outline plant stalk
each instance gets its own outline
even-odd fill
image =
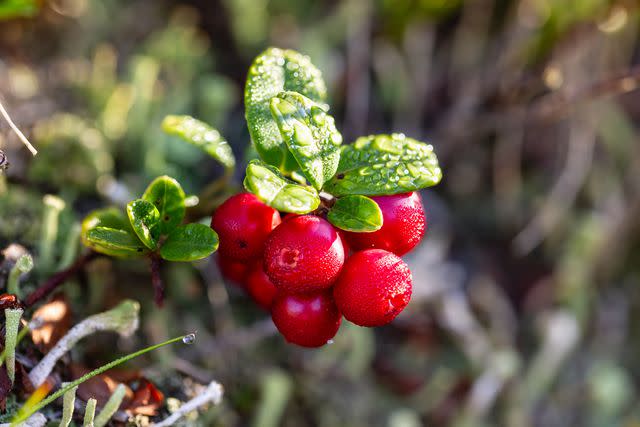
[[[119,358],[88,373],[77,379],[68,383],[57,391],[30,408],[21,408],[10,425],[14,426],[30,417],[34,413],[39,411],[60,397],[73,388],[78,386],[84,382],[113,368],[123,363],[154,350],[172,344],[179,342],[187,342],[193,334],[189,334],[176,337],[161,343],[150,346],[125,356]]]

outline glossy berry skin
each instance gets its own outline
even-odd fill
[[[288,342],[305,347],[319,347],[325,344],[334,337],[339,328],[342,317],[333,300],[329,290],[313,294],[293,294],[279,293],[274,302],[271,309],[272,319],[277,328]]]
[[[233,196],[226,200],[215,212],[212,218],[211,226],[219,235],[219,251],[223,256],[240,261],[244,261],[261,256],[267,237],[274,228],[282,222],[279,212],[260,201],[254,194],[242,193]]]
[[[266,310],[270,309],[277,293],[277,289],[271,281],[264,271],[262,262],[256,262],[250,270],[246,279],[246,287],[249,294],[258,305]]]
[[[265,272],[280,291],[291,293],[302,293],[315,292],[330,287],[335,281],[344,263],[345,257],[345,250],[340,237],[331,224],[322,218],[312,215],[302,215],[288,218],[271,233],[265,245],[264,258],[264,264]]]
[[[412,277],[409,267],[396,255],[387,251],[379,249],[369,249],[354,253],[347,261],[334,288],[334,299],[339,309],[348,320],[358,325],[369,327],[385,325],[393,320],[408,304],[412,293]]]
[[[367,233],[345,232],[347,242],[352,250],[357,251],[372,248],[383,249],[401,256],[413,249],[424,236],[426,228],[426,221],[423,207],[418,193],[413,192],[387,196],[376,196],[371,198],[378,203],[383,215],[383,225],[378,231]]]
[[[251,265],[251,263],[236,260],[224,256],[218,253],[216,259],[220,272],[224,279],[237,285],[243,288],[246,288],[246,281]]]

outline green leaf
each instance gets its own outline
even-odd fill
[[[160,214],[157,208],[151,203],[142,199],[131,201],[127,206],[127,213],[129,220],[134,232],[146,247],[152,250],[156,248],[160,232]]]
[[[81,230],[81,238],[84,245],[96,251],[107,255],[119,257],[132,257],[142,255],[148,251],[144,245],[138,238],[134,232],[128,219],[121,210],[114,208],[107,208],[93,211],[83,220]]]
[[[342,142],[342,136],[336,129],[333,117],[327,114],[327,108],[296,92],[282,92],[270,100],[270,108],[284,141],[308,180],[317,190],[321,189],[325,182],[333,177],[337,169],[340,157],[339,147]]]
[[[121,229],[99,226],[89,230],[86,234],[85,239],[87,245],[96,251],[107,255],[119,257],[131,257],[143,255],[149,251],[136,236],[131,232]]]
[[[166,176],[162,176],[155,179],[148,187],[143,195],[143,199],[155,205],[160,215],[160,234],[168,234],[180,224],[184,218],[185,212],[185,194],[179,183],[173,178]]]
[[[92,229],[98,227],[104,227],[122,230],[133,233],[133,230],[127,218],[120,209],[113,207],[91,211],[85,218],[82,223],[81,230],[81,237],[83,242],[86,246],[90,246],[86,238],[88,232]]]
[[[298,92],[316,102],[323,102],[326,96],[326,87],[320,71],[311,63],[309,58],[293,50],[283,50],[276,48],[270,48],[257,56],[249,70],[245,90],[245,101],[246,119],[251,137],[261,158],[267,163],[287,171],[295,170],[297,165],[293,156],[289,153],[270,111],[270,100],[283,91],[293,91]]]
[[[204,258],[208,256],[217,250],[219,241],[217,233],[208,226],[200,223],[193,223],[181,226],[173,230],[168,236],[160,250],[160,254],[163,259],[171,261],[192,261]]]
[[[324,190],[336,196],[355,194],[364,195],[388,195],[414,191],[435,185],[442,179],[442,173],[432,146],[406,137],[402,134],[376,135],[358,138],[354,144],[342,147],[340,162],[336,175],[325,185]]]
[[[311,187],[299,185],[285,178],[277,169],[258,160],[253,160],[248,164],[244,184],[246,189],[251,192],[268,205],[280,211],[304,214],[314,210],[320,205],[320,199],[316,190]]]
[[[190,116],[167,115],[164,119],[161,126],[164,132],[168,134],[177,136],[190,143],[196,146],[221,163],[227,168],[230,169],[235,167],[235,158],[231,148],[227,142],[218,131],[207,124]]]
[[[31,17],[35,15],[40,8],[40,3],[36,0],[2,0],[0,3],[0,20],[10,19],[18,17]]]
[[[379,230],[383,224],[383,218],[382,213],[377,203],[373,200],[367,197],[359,195],[350,195],[337,199],[337,200],[327,215],[327,220],[337,227],[343,230],[357,232],[373,232]]]

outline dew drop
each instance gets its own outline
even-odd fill
[[[194,333],[186,335],[182,339],[183,343],[189,345],[193,344],[195,341],[195,337],[196,339],[195,333]]]

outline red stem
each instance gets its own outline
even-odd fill
[[[161,277],[160,272],[160,257],[156,254],[151,254],[149,257],[150,261],[150,265],[151,279],[154,291],[154,299],[155,303],[158,307],[162,307],[164,300],[164,284]]]
[[[91,251],[77,259],[72,265],[65,269],[54,274],[30,294],[27,297],[24,302],[25,307],[30,307],[50,294],[59,286],[64,283],[79,272],[87,263],[101,255],[99,253]]]

